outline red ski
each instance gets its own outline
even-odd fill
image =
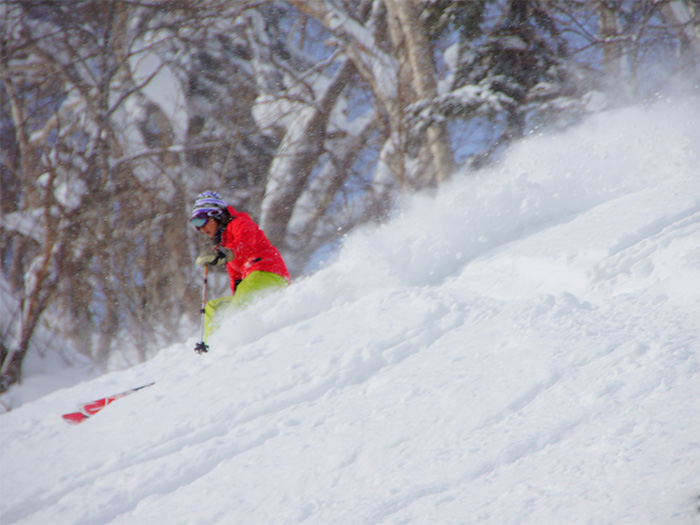
[[[105,407],[120,398],[124,397],[147,387],[152,386],[154,382],[103,398],[85,403],[79,404],[79,411],[63,414],[62,417],[66,422],[76,425],[86,420],[100,411]]]

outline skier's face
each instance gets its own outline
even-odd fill
[[[206,234],[208,237],[213,238],[215,235],[218,228],[218,224],[216,220],[210,217],[209,219],[199,230]]]

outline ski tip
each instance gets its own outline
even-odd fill
[[[63,414],[62,417],[66,422],[70,424],[75,425],[79,424],[88,419],[88,416],[80,412],[75,412],[71,413]]]

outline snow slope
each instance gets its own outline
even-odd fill
[[[0,522],[4,524],[349,523],[699,523],[700,466],[700,107],[692,101],[602,113],[575,129],[550,137],[533,137],[511,152],[500,166],[477,175],[461,175],[434,197],[419,197],[392,223],[352,234],[328,267],[235,316],[213,340],[208,356],[192,353],[196,338],[163,350],[148,363],[54,392],[0,417],[2,437]],[[156,380],[156,385],[114,403],[81,426],[67,426],[59,416],[79,402]]]

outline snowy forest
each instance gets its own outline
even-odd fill
[[[43,328],[104,370],[145,360],[164,344],[179,339],[199,315],[200,275],[193,262],[204,241],[186,224],[195,195],[206,189],[218,190],[233,206],[249,213],[283,254],[295,278],[310,273],[354,227],[391,218],[408,194],[432,191],[451,178],[457,166],[478,170],[493,163],[518,140],[549,129],[565,129],[592,112],[665,97],[674,90],[698,89],[700,79],[700,3],[696,0],[197,0],[4,0],[0,5],[0,237],[2,316],[0,324],[1,393],[20,380],[25,355],[42,351],[35,335]]]

